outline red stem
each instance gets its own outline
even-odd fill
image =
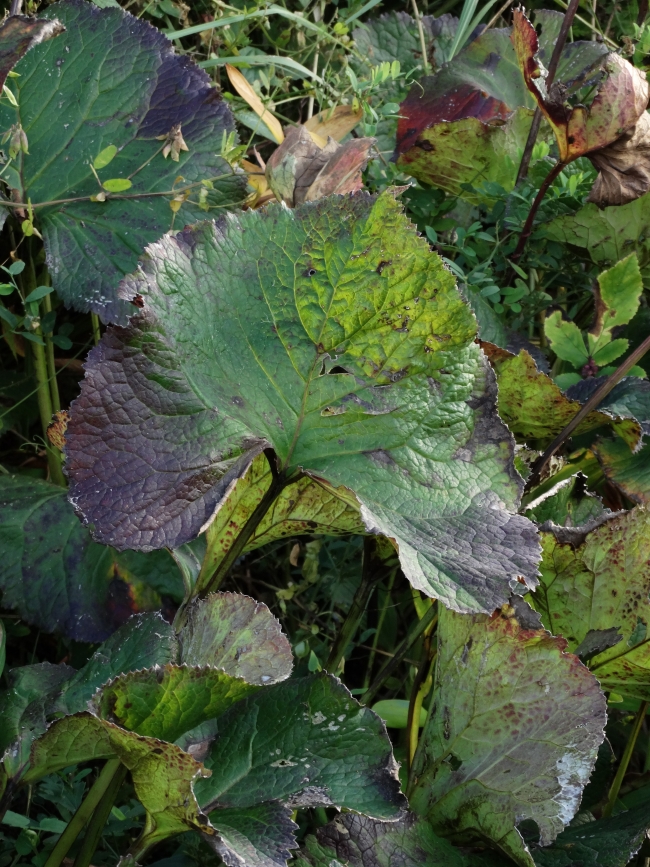
[[[531,234],[535,217],[543,199],[550,186],[566,165],[564,162],[558,162],[551,170],[544,180],[534,200],[523,228],[516,248],[511,257],[515,261],[520,258],[525,248],[528,239]]]

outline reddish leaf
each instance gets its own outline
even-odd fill
[[[11,16],[0,27],[0,89],[4,84],[9,72],[32,46],[58,35],[66,29],[58,20],[40,20],[22,16]]]
[[[561,161],[565,163],[611,144],[636,124],[645,110],[648,100],[648,86],[644,74],[617,54],[609,53],[604,64],[606,77],[589,108],[582,105],[572,107],[565,103],[565,91],[560,83],[554,83],[547,90],[545,82],[545,71],[536,58],[539,46],[536,30],[521,9],[514,11],[512,39],[519,65],[527,86],[553,129],[559,148]]]
[[[278,199],[291,207],[329,195],[350,193],[360,190],[363,185],[361,174],[367,163],[370,149],[376,143],[374,138],[353,139],[341,145],[330,137],[324,147],[319,146],[304,127],[299,126],[289,129],[284,141],[271,156],[266,166],[266,175],[268,183]]]

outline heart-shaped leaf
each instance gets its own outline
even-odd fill
[[[514,512],[522,486],[512,464],[512,442],[496,411],[494,377],[474,342],[475,322],[443,264],[407,222],[390,191],[375,199],[364,194],[321,200],[292,211],[275,206],[215,224],[206,223],[152,246],[139,274],[125,282],[124,291],[142,295],[146,306],[127,329],[110,330],[90,358],[81,396],[74,402],[67,432],[66,467],[72,482],[71,496],[98,538],[122,548],[176,547],[196,536],[218,509],[236,479],[263,449],[273,446],[279,467],[276,491],[303,473],[353,491],[368,529],[396,539],[403,568],[414,585],[460,611],[491,611],[516,588],[534,584],[538,545],[532,525]]]
[[[85,0],[63,0],[42,13],[45,20],[57,17],[66,28],[65,36],[37,46],[16,67],[21,76],[12,83],[20,111],[4,104],[0,109],[0,129],[7,129],[18,120],[27,136],[30,152],[21,154],[22,171],[2,175],[17,192],[17,201],[32,202],[44,240],[48,264],[54,287],[67,305],[96,312],[106,321],[124,321],[133,308],[117,297],[116,288],[123,275],[132,271],[143,248],[173,227],[205,217],[197,203],[201,180],[213,181],[207,202],[215,208],[238,204],[245,196],[243,175],[236,176],[226,161],[217,154],[223,134],[235,129],[231,113],[208,77],[186,57],[175,55],[171,44],[158,30],[115,7],[101,9]],[[128,180],[132,185],[125,194],[103,192],[93,203],[89,199],[102,191],[92,170],[92,162],[111,145],[118,149],[109,167],[99,171],[99,181]],[[180,126],[188,149],[177,161],[163,159],[163,141]],[[172,197],[187,187],[191,193],[175,217],[169,203]]]
[[[646,634],[650,618],[648,562],[650,555],[650,516],[641,508],[610,517],[589,532],[550,526],[543,536],[542,584],[532,597],[546,627],[566,638],[572,651],[580,645],[590,631],[616,628],[622,637],[621,641],[609,647],[590,661],[590,667],[605,689],[644,700],[650,700],[650,646]]]
[[[183,585],[177,566],[167,552],[122,552],[94,542],[75,514],[64,489],[44,481],[23,476],[0,476],[0,586],[5,607],[17,609],[23,620],[49,632],[58,631],[77,641],[98,642],[105,639],[134,613],[161,608],[161,594],[180,602],[183,596]]]
[[[492,616],[465,617],[441,609],[440,616],[433,711],[421,737],[412,772],[416,781],[410,800],[412,810],[430,820],[436,832],[466,844],[471,838],[490,840],[522,867],[535,867],[516,825],[529,818],[538,824],[541,845],[548,845],[571,819],[579,807],[581,792],[591,773],[606,721],[606,702],[595,678],[576,657],[564,652],[567,643],[541,629],[523,628],[510,607]]]

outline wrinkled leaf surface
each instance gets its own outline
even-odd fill
[[[423,732],[414,767],[417,780],[410,801],[412,810],[430,820],[436,833],[461,841],[488,838],[523,867],[533,867],[533,861],[516,827],[524,818],[536,821],[542,846],[551,842],[578,810],[581,792],[590,775],[606,721],[605,700],[596,680],[575,656],[565,653],[566,642],[542,630],[523,629],[511,614],[469,617],[441,610],[433,715]]]
[[[293,211],[276,207],[197,227],[153,245],[139,275],[126,282],[125,290],[142,295],[146,307],[127,329],[111,330],[91,356],[81,397],[74,403],[67,432],[66,467],[73,484],[71,496],[100,540],[125,548],[176,547],[192,539],[208,523],[238,477],[263,449],[271,444],[289,481],[298,470],[351,490],[360,503],[366,529],[397,539],[402,566],[413,584],[460,611],[494,610],[521,582],[534,583],[538,543],[532,525],[513,513],[522,485],[512,463],[512,443],[496,412],[494,377],[473,341],[475,322],[447,270],[407,222],[390,192],[375,199],[363,194],[320,201]]]

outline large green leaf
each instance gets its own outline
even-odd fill
[[[581,405],[578,401],[569,399],[551,378],[537,369],[534,359],[524,349],[517,356],[496,347],[486,346],[490,360],[496,372],[498,385],[498,407],[500,415],[518,440],[534,444],[547,443],[564,428],[580,409]],[[637,448],[641,437],[641,427],[635,419],[619,417],[609,412],[595,410],[587,415],[578,427],[576,433],[581,434],[606,426],[610,427],[624,439],[630,449]]]
[[[536,867],[616,867],[626,867],[641,847],[646,838],[648,825],[648,807],[644,805],[634,809],[623,812],[609,819],[588,822],[571,827],[562,832],[550,847],[532,850]]]
[[[397,769],[383,722],[370,710],[359,705],[337,679],[324,673],[301,679],[292,679],[258,691],[235,705],[215,722],[213,740],[203,764],[213,775],[196,783],[197,800],[218,828],[220,808],[246,809],[261,803],[277,800],[294,807],[339,805],[380,818],[395,818],[405,800],[399,792]]]
[[[646,636],[650,615],[648,561],[650,557],[650,516],[642,509],[637,509],[612,517],[589,532],[552,528],[542,534],[543,542],[542,581],[534,596],[534,603],[546,627],[567,639],[571,651],[579,646],[590,633],[616,628],[621,637],[619,641],[592,658],[589,665],[606,690],[650,701],[650,645]]]
[[[173,742],[183,734],[206,721],[220,716],[235,703],[260,688],[215,668],[169,665],[141,670],[122,675],[106,684],[94,699],[93,707],[97,715],[138,734]]]
[[[159,609],[162,594],[180,601],[183,595],[182,580],[173,559],[164,551],[147,554],[118,551],[94,542],[75,514],[64,489],[44,481],[23,476],[4,476],[0,477],[0,585],[4,607],[17,609],[24,620],[48,632],[59,631],[78,641],[97,642],[105,639],[135,612]]]
[[[523,628],[509,609],[490,618],[485,616],[465,617],[441,609],[440,616],[435,688],[430,719],[426,724],[414,762],[415,787],[410,798],[411,809],[430,820],[436,833],[466,843],[473,838],[490,840],[523,867],[533,867],[533,861],[516,827],[524,820],[534,820],[539,830],[541,845],[548,845],[577,812],[582,790],[592,771],[606,720],[606,703],[597,681],[576,657],[565,653],[566,642],[540,629]]]
[[[460,611],[491,611],[515,589],[534,584],[538,552],[535,528],[515,512],[522,484],[512,464],[513,443],[496,412],[494,376],[473,341],[476,322],[443,264],[407,221],[390,191],[376,199],[365,194],[321,200],[292,211],[276,206],[213,224],[204,223],[152,246],[140,273],[123,285],[143,297],[145,307],[127,329],[110,330],[90,358],[81,396],[74,402],[67,432],[66,467],[72,482],[71,497],[98,539],[122,548],[175,547],[195,537],[210,520],[234,482],[261,450],[273,446],[283,481],[292,481],[300,471],[353,491],[367,529],[396,539],[403,568],[413,585]]]
[[[190,606],[182,629],[179,636],[181,646],[180,661],[191,666],[211,666],[222,670],[232,677],[241,678],[252,684],[267,685],[285,679],[290,675],[293,661],[291,647],[278,621],[265,605],[241,594],[229,593],[217,593],[196,601]]]
[[[340,806],[383,818],[394,818],[405,801],[400,794],[396,766],[383,722],[377,715],[357,703],[339,681],[329,675],[323,674],[287,681],[261,690],[236,704],[223,715],[181,738],[178,743],[202,759],[211,776],[195,785],[197,800],[220,836],[207,839],[228,864],[268,867],[285,863],[289,850],[296,847],[291,811],[299,806]]]
[[[18,201],[33,203],[40,226],[54,287],[66,304],[99,313],[104,320],[123,321],[134,308],[117,297],[117,286],[123,275],[132,271],[143,248],[171,228],[175,219],[169,204],[172,195],[154,195],[206,179],[216,179],[209,200],[217,208],[240,202],[245,195],[243,175],[238,177],[219,154],[223,134],[235,129],[231,113],[206,75],[186,57],[175,56],[171,43],[156,29],[117,8],[100,9],[84,0],[63,0],[42,13],[45,19],[57,17],[67,29],[64,36],[35,47],[17,66],[20,77],[11,82],[20,108],[4,105],[0,109],[0,130],[21,122],[29,143],[29,153],[21,154],[21,172],[5,172],[3,177],[17,192]],[[92,162],[111,145],[118,150],[109,166],[97,169],[102,182],[117,178],[131,178],[132,185],[125,194],[107,195],[106,201],[89,201],[101,191],[92,171]],[[160,136],[166,136],[178,124],[190,151],[181,153],[179,161],[162,158]],[[204,215],[197,204],[198,186],[176,216],[176,226],[195,221]]]
[[[379,822],[369,817],[344,812],[333,821],[318,830],[317,837],[309,836],[295,861],[297,867],[330,867],[333,861],[353,867],[453,867],[468,867],[468,859],[458,850],[435,834],[429,824],[408,813],[395,822]]]

